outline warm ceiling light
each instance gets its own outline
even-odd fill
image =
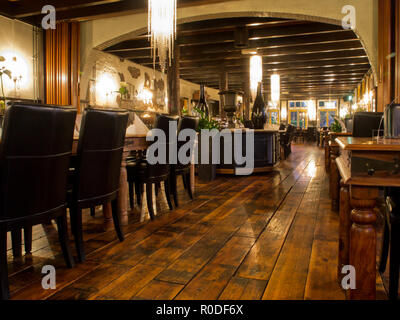
[[[262,57],[258,55],[254,55],[250,57],[250,88],[253,99],[256,96],[258,84],[263,81],[262,80],[263,69],[262,62]]]
[[[313,100],[309,100],[307,103],[308,107],[308,112],[309,118],[311,121],[315,121],[316,119],[316,111],[315,104]]]
[[[158,55],[160,66],[163,73],[166,68],[168,59],[170,66],[173,56],[173,51],[174,41],[176,37],[176,0],[149,0],[148,5],[148,31],[151,37],[151,41],[153,61],[153,68],[155,68],[156,55]]]
[[[272,75],[271,76],[271,98],[272,102],[276,104],[279,103],[280,99],[280,77],[278,74],[274,74]]]

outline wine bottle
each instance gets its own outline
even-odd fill
[[[205,92],[204,85],[201,85],[200,88],[200,96],[199,101],[196,107],[198,109],[204,113],[207,119],[209,119],[209,110],[207,102],[205,96]]]
[[[252,120],[254,127],[254,129],[264,129],[264,126],[267,120],[265,104],[262,95],[262,85],[261,81],[258,85],[257,91],[257,95],[252,109]]]

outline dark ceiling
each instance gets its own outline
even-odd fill
[[[269,76],[276,71],[281,76],[282,98],[300,98],[340,96],[350,93],[362,79],[365,74],[370,68],[369,60],[357,36],[350,30],[345,30],[338,26],[314,22],[283,19],[253,18],[232,18],[195,22],[178,25],[178,41],[180,48],[180,70],[181,78],[200,84],[204,84],[219,89],[220,76],[222,65],[228,72],[229,89],[243,90],[248,74],[249,55],[243,55],[241,49],[235,45],[235,30],[246,28],[248,35],[248,49],[256,49],[263,56],[264,72],[264,88],[269,91]],[[33,0],[0,0],[0,14],[25,21],[40,26],[42,17],[41,9],[44,5],[53,4],[57,10],[57,20],[75,20],[79,21],[116,16],[138,12],[147,12],[147,0]],[[104,51],[152,68],[151,48],[146,34],[110,47]],[[178,0],[179,7],[219,2],[224,0]]]
[[[43,5],[52,5],[56,8],[57,20],[74,20],[81,21],[99,18],[117,16],[147,11],[147,6],[148,0],[0,0],[0,14],[12,18],[16,18],[32,24],[40,26],[43,15],[41,13]],[[178,7],[206,4],[216,2],[222,2],[225,0],[178,0]]]
[[[221,69],[223,65],[228,72],[229,89],[243,90],[249,68],[249,55],[242,53],[241,48],[235,47],[235,29],[246,26],[248,34],[248,48],[257,49],[259,54],[263,56],[264,80],[264,88],[268,93],[270,75],[275,72],[281,75],[281,95],[283,99],[343,96],[352,92],[370,68],[369,60],[360,42],[354,32],[350,30],[345,30],[338,26],[314,22],[293,20],[266,18],[231,18],[188,23],[179,25],[177,41],[180,47],[180,75],[183,79],[219,89]],[[107,48],[105,51],[145,66],[152,67],[151,50],[147,35],[142,35]]]

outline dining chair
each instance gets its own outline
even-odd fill
[[[400,188],[385,188],[385,196],[386,200],[384,225],[382,237],[382,248],[379,269],[381,273],[385,272],[390,250],[389,281],[389,299],[393,300],[397,300],[398,296],[400,264]]]
[[[190,198],[193,199],[193,195],[191,186],[190,171],[190,163],[186,164],[181,162],[178,155],[182,147],[188,143],[190,138],[188,136],[185,141],[177,141],[177,164],[172,164],[170,167],[170,172],[171,192],[173,196],[174,202],[176,207],[180,206],[179,205],[177,186],[177,177],[182,175],[183,184]],[[189,129],[197,132],[199,125],[199,117],[194,117],[186,116],[180,119],[178,127],[178,137],[181,130]],[[194,143],[192,147],[189,151],[191,154],[187,154],[191,159],[194,149]]]
[[[178,123],[179,116],[170,116],[159,114],[156,116],[154,129],[162,130],[165,134],[166,140],[166,144],[165,148],[167,156],[167,163],[149,164],[145,156],[138,158],[131,157],[126,159],[127,178],[129,186],[129,194],[131,203],[133,203],[133,185],[135,185],[136,193],[137,197],[141,199],[144,189],[144,184],[146,187],[146,194],[147,206],[151,220],[155,219],[155,214],[153,206],[153,185],[156,185],[157,189],[159,190],[161,182],[163,182],[165,194],[169,208],[171,211],[173,208],[170,197],[170,167],[168,159],[169,151],[171,145],[169,135],[175,133],[169,132],[170,122]]]
[[[66,264],[68,268],[73,267],[74,263],[69,247],[68,232],[66,210],[67,206],[66,202],[68,173],[72,148],[76,109],[69,107],[61,107],[46,105],[16,103],[8,107],[5,114],[0,146],[0,283],[0,299],[6,299],[10,297],[8,282],[7,257],[7,232],[11,231],[21,237],[20,233],[21,229],[31,230],[32,226],[47,222],[53,218],[57,221],[59,239]]]
[[[111,202],[114,226],[120,241],[124,241],[124,236],[120,224],[120,218],[118,212],[118,194],[120,186],[120,174],[128,116],[128,112],[119,110],[109,110],[103,109],[87,108],[83,113],[76,158],[71,180],[72,184],[71,188],[68,192],[67,200],[70,213],[71,226],[74,237],[79,263],[85,260],[82,225],[82,209],[91,208]]]

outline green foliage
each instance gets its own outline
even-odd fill
[[[220,130],[220,126],[218,122],[213,120],[209,120],[203,111],[195,107],[194,110],[198,113],[200,118],[199,121],[199,126],[198,131],[203,130],[201,129],[206,129],[210,130],[215,129]]]
[[[121,95],[122,96],[124,96],[128,94],[128,91],[126,87],[125,86],[121,86],[118,91]]]
[[[330,130],[334,132],[342,132],[342,128],[340,124],[336,119],[335,122],[331,125]]]

